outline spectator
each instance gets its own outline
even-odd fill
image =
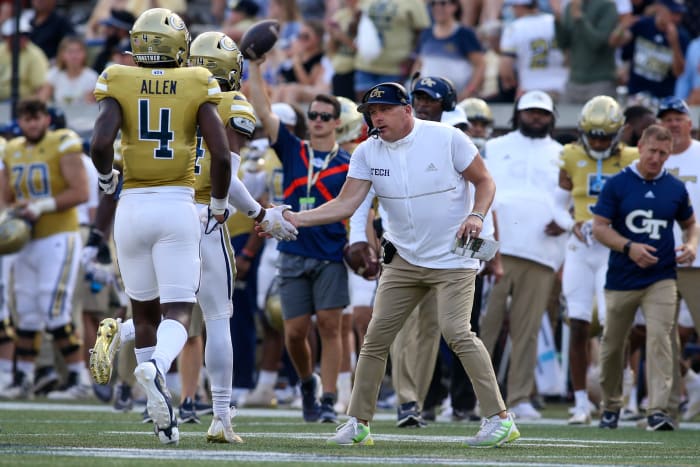
[[[418,36],[422,30],[430,26],[430,21],[425,4],[422,0],[369,0],[362,8],[362,14],[370,19],[377,31],[382,48],[378,56],[371,59],[364,57],[358,53],[355,58],[355,100],[359,101],[368,89],[382,82],[400,82],[409,76],[413,60],[410,56],[414,50]]]
[[[30,37],[33,43],[40,47],[44,52],[49,60],[53,61],[55,59],[60,42],[65,37],[74,35],[75,31],[71,22],[65,17],[56,11],[56,0],[32,0],[32,6],[34,10],[34,18],[31,20],[32,30]]]
[[[23,98],[36,95],[46,80],[49,63],[43,51],[30,41],[31,26],[26,18],[21,19],[19,27],[19,34],[15,34],[15,21],[11,17],[2,24],[1,32],[3,37],[3,43],[0,43],[0,101],[6,100],[11,97],[12,49],[14,40],[19,41],[20,54],[19,59],[19,96]]]
[[[654,16],[645,16],[625,29],[624,25],[617,26],[610,37],[610,45],[616,47],[623,46],[622,59],[630,61],[629,80],[627,84],[629,99],[631,103],[657,104],[659,99],[673,95],[676,78],[683,73],[685,62],[685,53],[689,40],[688,32],[680,25],[684,9],[683,0],[656,0]]]
[[[93,64],[93,69],[99,73],[106,67],[114,53],[126,46],[129,42],[129,32],[133,25],[135,18],[133,14],[126,10],[111,10],[110,17],[99,23],[104,26],[105,40],[102,49],[98,54]]]
[[[111,16],[111,10],[123,10],[128,11],[128,0],[97,0],[92,10],[89,18],[85,26],[85,34],[86,40],[90,41],[94,39],[99,39],[102,35],[101,30],[102,22]]]
[[[342,309],[349,304],[348,280],[342,252],[347,236],[345,226],[339,221],[330,224],[302,230],[296,241],[279,244],[279,288],[284,320],[285,343],[301,381],[303,416],[306,421],[335,422],[336,383],[340,366],[342,347],[340,336]],[[269,137],[271,144],[282,164],[285,202],[297,210],[307,210],[331,200],[338,195],[346,177],[350,155],[336,143],[336,129],[340,124],[340,104],[335,97],[324,94],[315,96],[308,107],[309,141],[303,140],[292,134],[272,111],[265,94],[259,61],[250,61],[249,66],[249,94],[256,113]],[[323,394],[320,404],[316,393],[321,384],[315,372],[307,337],[312,314],[316,315],[321,342],[321,373]]]
[[[485,66],[484,57],[484,51],[473,29],[460,25],[461,7],[457,0],[430,0],[428,4],[433,18],[433,25],[422,31],[418,39],[417,52],[417,59],[414,65],[414,70],[418,70],[422,76],[439,76],[449,79],[455,86],[458,100],[477,95],[483,82]]]
[[[58,48],[58,54],[55,66],[50,69],[47,75],[47,79],[39,93],[43,100],[52,102],[59,106],[94,103],[95,99],[93,92],[98,75],[95,71],[87,67],[87,49],[82,39],[76,36],[70,36],[63,39]]]
[[[691,263],[695,260],[698,240],[698,231],[688,193],[683,183],[665,170],[664,165],[671,153],[673,137],[667,129],[658,125],[652,125],[644,131],[639,144],[640,159],[606,182],[594,208],[593,234],[598,241],[611,249],[605,287],[608,313],[602,341],[601,358],[601,381],[604,411],[599,424],[600,428],[617,428],[622,400],[622,381],[625,347],[636,310],[641,306],[646,322],[648,406],[647,413],[647,429],[668,431],[676,428],[675,421],[670,415],[678,410],[673,403],[672,379],[679,363],[672,352],[672,341],[677,338],[676,318],[677,312],[676,266]],[[686,243],[674,247],[673,221],[677,221],[686,234]]]
[[[615,49],[608,44],[608,39],[617,23],[618,17],[614,2],[607,0],[571,0],[563,11],[557,0],[551,0],[551,4],[556,20],[555,24],[556,38],[559,47],[568,53],[570,72],[562,102],[582,104],[597,95],[615,96],[616,83],[615,78]]]
[[[563,53],[557,46],[555,38],[555,19],[552,14],[539,12],[536,0],[505,0],[506,4],[511,6],[516,19],[505,27],[500,44],[501,57],[500,66],[500,79],[505,90],[515,88],[517,97],[530,90],[540,89],[550,94],[556,102],[564,92],[568,73]]]
[[[678,77],[675,84],[675,90],[674,95],[678,98],[686,101],[690,105],[700,105],[700,38],[696,38],[689,43],[686,51],[684,71]]]
[[[270,0],[268,18],[279,20],[280,28],[279,38],[277,42],[276,47],[284,50],[290,47],[292,42],[300,32],[301,24],[301,16],[297,2],[294,0]]]
[[[279,71],[280,79],[280,84],[273,88],[272,100],[278,102],[286,102],[294,104],[307,103],[317,94],[330,91],[330,87],[326,78],[328,65],[324,59],[323,43],[324,29],[322,22],[315,20],[308,20],[303,23],[300,33],[292,43],[289,53],[289,59],[282,64]]]
[[[259,5],[252,0],[239,0],[232,9],[230,15],[224,25],[224,32],[237,43],[240,43],[243,34],[250,26],[256,22],[260,9]]]
[[[491,292],[486,314],[482,317],[481,336],[485,346],[492,354],[502,327],[508,296],[512,297],[509,313],[509,334],[513,342],[508,373],[507,402],[518,419],[537,419],[541,416],[528,399],[534,388],[534,377],[537,353],[537,337],[557,271],[562,265],[566,240],[563,229],[555,223],[556,213],[552,202],[558,183],[558,158],[563,146],[550,137],[555,124],[554,105],[549,95],[541,91],[529,91],[517,100],[514,108],[513,131],[503,136],[486,141],[485,150],[487,165],[499,189],[494,202],[494,210],[497,215],[501,256],[504,275]]]
[[[504,0],[459,0],[464,10],[464,14],[462,18],[462,23],[470,27],[475,27],[499,19]]]
[[[327,30],[329,34],[328,51],[334,71],[332,82],[332,95],[345,97],[354,101],[355,97],[354,88],[354,64],[356,51],[355,40],[360,17],[359,0],[345,0],[345,6],[337,11],[327,25]]]

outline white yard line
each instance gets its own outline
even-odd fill
[[[7,455],[33,455],[63,457],[106,458],[193,461],[253,462],[264,463],[309,463],[313,465],[324,464],[361,464],[376,465],[380,464],[405,465],[427,464],[432,465],[471,465],[505,467],[538,467],[543,465],[542,461],[547,460],[555,461],[564,457],[556,456],[536,456],[537,462],[504,461],[466,458],[450,459],[431,457],[377,457],[343,456],[316,454],[246,451],[234,449],[222,450],[156,449],[83,448],[59,447],[27,448],[0,447],[0,453]],[[566,464],[571,467],[591,467],[590,464]],[[615,467],[611,465],[597,465],[597,467]]]

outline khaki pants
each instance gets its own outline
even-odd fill
[[[473,385],[485,416],[492,416],[505,409],[488,353],[479,338],[470,330],[470,319],[476,270],[439,270],[410,265],[397,254],[391,264],[385,265],[377,290],[372,318],[358,360],[355,379],[348,414],[362,420],[372,420],[380,385],[385,370],[387,354],[394,339],[410,314],[431,288],[436,292],[438,322],[443,336],[462,363]]]
[[[423,406],[423,402],[429,389],[436,361],[440,340],[440,331],[438,321],[436,296],[434,290],[430,290],[422,301],[410,315],[397,335],[391,347],[392,375],[392,382],[398,398],[398,403],[418,402],[419,408]]]
[[[534,377],[537,358],[537,342],[543,314],[547,306],[555,277],[554,271],[548,267],[527,259],[504,255],[502,259],[504,275],[491,291],[486,314],[482,317],[480,335],[488,351],[492,354],[501,331],[507,308],[507,298],[512,297],[509,312],[509,333],[512,344],[507,381],[507,402],[510,407],[529,400],[535,384]]]
[[[677,314],[677,295],[676,280],[669,279],[657,282],[644,289],[625,291],[606,290],[607,316],[603,335],[601,351],[601,384],[603,392],[603,405],[606,410],[617,411],[622,407],[622,379],[624,363],[624,350],[637,308],[641,307],[646,321],[646,367],[649,401],[647,413],[663,412],[669,414],[674,414],[672,390],[673,374],[679,365],[678,356],[672,345],[677,338],[676,318]]]
[[[677,285],[679,294],[686,302],[694,323],[697,332],[700,333],[700,268],[677,268]]]

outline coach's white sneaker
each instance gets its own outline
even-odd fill
[[[538,420],[542,418],[541,412],[538,412],[530,402],[522,402],[517,404],[511,408],[511,412],[515,415],[516,418],[523,420]]]
[[[244,398],[244,407],[255,407],[272,408],[277,407],[278,401],[273,387],[263,386],[258,386]]]
[[[157,368],[154,360],[142,363],[137,366],[134,372],[136,379],[146,392],[147,400],[146,408],[154,423],[154,429],[161,442],[165,444],[177,444],[179,441],[179,431],[177,427],[177,420],[172,407],[171,397],[165,383],[165,379]]]

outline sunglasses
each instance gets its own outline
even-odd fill
[[[332,114],[325,112],[308,111],[307,116],[310,121],[315,121],[319,116],[323,122],[328,122],[332,119],[334,118]]]

